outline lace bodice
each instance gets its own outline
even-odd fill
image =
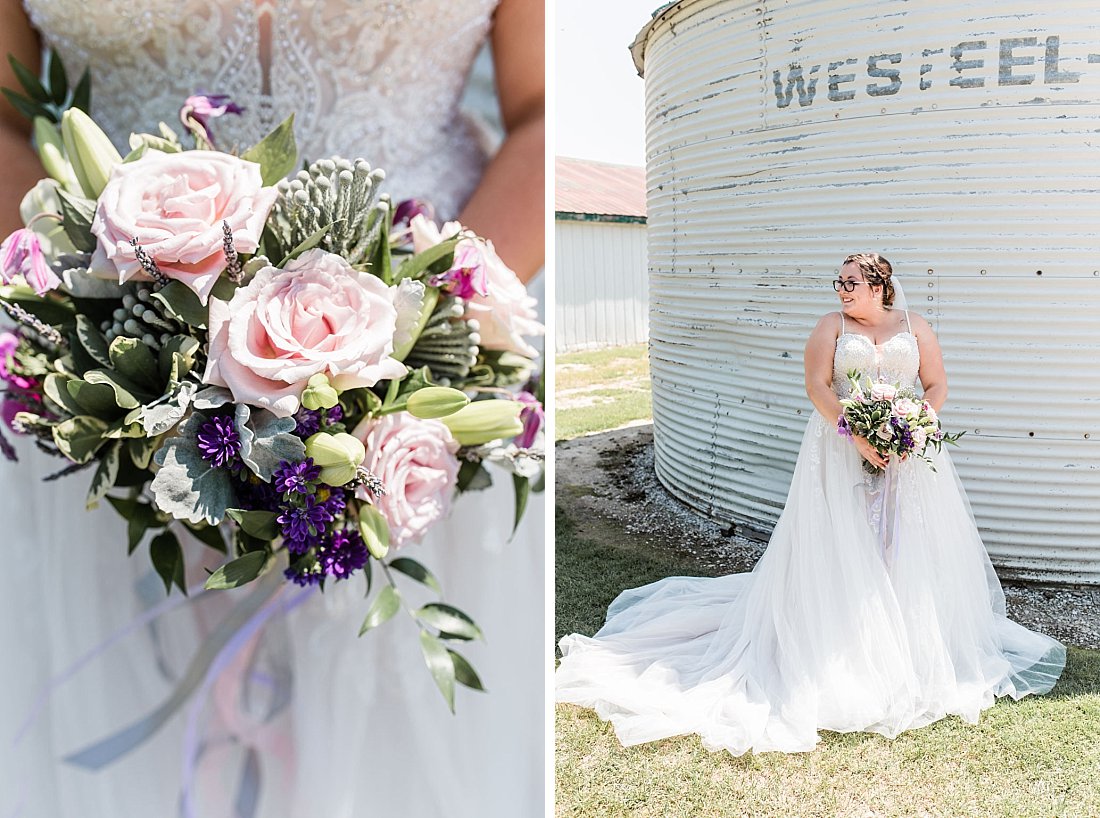
[[[916,384],[920,361],[917,340],[911,332],[906,331],[895,335],[882,344],[876,345],[866,336],[848,332],[842,334],[837,338],[833,369],[833,382],[835,394],[846,398],[851,390],[847,373],[853,369],[874,380],[896,384],[903,387],[912,387]]]
[[[455,216],[484,169],[486,140],[475,125],[459,114],[458,104],[469,68],[487,33],[497,0],[196,0],[99,0],[93,6],[81,0],[24,0],[31,19],[49,44],[60,50],[73,81],[89,65],[92,78],[92,114],[122,150],[132,130],[154,131],[159,120],[178,125],[177,113],[184,99],[197,91],[228,94],[247,110],[243,116],[225,116],[213,122],[219,148],[250,145],[293,112],[302,158],[314,159],[329,155],[362,156],[388,173],[387,189],[396,200],[417,195],[432,200],[442,217]]]

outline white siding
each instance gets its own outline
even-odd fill
[[[939,333],[951,389],[944,415],[945,427],[969,432],[953,455],[993,561],[1007,576],[1100,585],[1100,138],[1100,8],[1094,2],[837,0],[752,3],[741,0],[681,0],[662,11],[640,36],[634,54],[643,59],[646,79],[651,345],[657,474],[672,493],[714,518],[772,525],[781,510],[810,404],[803,391],[802,346],[819,315],[837,308],[829,283],[847,253],[870,250],[885,254],[905,282],[910,303]],[[787,82],[792,70],[803,71],[803,95]],[[897,69],[897,85],[883,76],[869,70]],[[773,72],[791,95],[781,104]]]
[[[645,225],[636,223],[590,222],[557,220],[556,224],[555,317],[555,344],[558,352],[643,343],[648,339],[648,286]]]

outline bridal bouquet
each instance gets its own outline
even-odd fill
[[[436,577],[407,551],[448,513],[455,493],[488,485],[487,461],[504,465],[513,473],[516,525],[541,467],[539,389],[510,390],[530,380],[536,351],[523,337],[541,332],[531,297],[488,242],[453,222],[438,228],[416,201],[395,208],[379,189],[385,175],[362,160],[321,159],[299,171],[291,120],[239,155],[214,149],[208,115],[232,109],[224,98],[194,97],[180,117],[195,137],[192,150],[164,123],[157,134],[134,134],[123,157],[82,109],[32,110],[37,148],[48,176],[26,195],[20,211],[26,225],[0,245],[0,305],[16,326],[0,335],[3,417],[10,429],[69,462],[58,474],[89,470],[88,507],[107,501],[127,520],[130,552],[144,543],[165,588],[188,592],[184,552],[176,533],[184,529],[225,557],[205,581],[205,589],[229,589],[266,577],[309,588],[364,575],[369,593],[373,564],[382,567],[386,581],[365,613],[361,634],[406,609],[419,624],[424,658],[452,709],[455,682],[480,689],[478,677],[452,645],[481,635],[465,613],[440,601],[408,609],[393,578],[398,572],[441,593]]]
[[[848,372],[851,389],[850,397],[839,400],[844,410],[837,423],[840,434],[847,436],[857,435],[866,438],[876,450],[884,455],[897,455],[903,458],[911,456],[923,459],[934,469],[928,450],[930,446],[938,452],[944,443],[955,444],[964,433],[948,434],[941,429],[937,413],[927,401],[919,399],[914,391],[897,385],[864,379],[858,371]],[[881,474],[882,470],[864,460],[864,469],[873,474]]]

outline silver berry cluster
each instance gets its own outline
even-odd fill
[[[175,320],[165,315],[162,305],[152,297],[152,290],[147,286],[138,285],[133,292],[125,293],[122,298],[122,306],[114,310],[111,319],[103,322],[100,327],[108,343],[119,337],[127,337],[139,339],[153,350],[159,351],[172,335],[180,333],[182,328]]]

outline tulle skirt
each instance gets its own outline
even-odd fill
[[[0,514],[7,578],[0,606],[0,814],[7,818],[195,815],[204,818],[273,818],[449,815],[468,818],[540,813],[544,796],[544,571],[542,495],[532,495],[524,521],[510,542],[512,494],[510,475],[496,470],[492,489],[463,495],[425,542],[401,551],[430,567],[442,583],[446,600],[468,612],[486,633],[486,641],[457,646],[480,673],[488,693],[458,688],[455,715],[450,713],[424,664],[413,620],[403,615],[357,639],[369,603],[361,576],[317,592],[284,615],[274,616],[209,690],[189,697],[162,728],[132,752],[100,770],[83,769],[62,759],[146,716],[169,697],[209,634],[251,587],[205,595],[136,628],[130,628],[148,609],[165,601],[164,587],[149,566],[145,545],[127,557],[125,525],[109,507],[86,513],[82,507],[90,472],[43,485],[39,478],[66,463],[45,458],[19,439],[22,462],[15,468],[0,463]],[[436,596],[399,576],[402,592],[413,607]],[[299,588],[287,585],[277,598],[291,600]],[[50,681],[69,669],[72,676],[51,689]],[[100,645],[105,646],[84,664],[78,660]]]
[[[805,433],[787,501],[766,552],[752,572],[713,578],[673,577],[623,592],[609,607],[605,626],[593,637],[570,635],[561,640],[562,660],[556,676],[557,700],[587,706],[611,723],[624,746],[682,734],[698,734],[707,748],[733,753],[812,750],[820,730],[873,732],[889,737],[954,714],[973,724],[996,697],[1048,693],[1064,668],[1065,647],[1006,618],[1004,596],[976,528],[965,494],[946,450],[933,455],[934,469],[920,459],[893,463],[882,478],[865,475],[855,449],[814,413]]]

